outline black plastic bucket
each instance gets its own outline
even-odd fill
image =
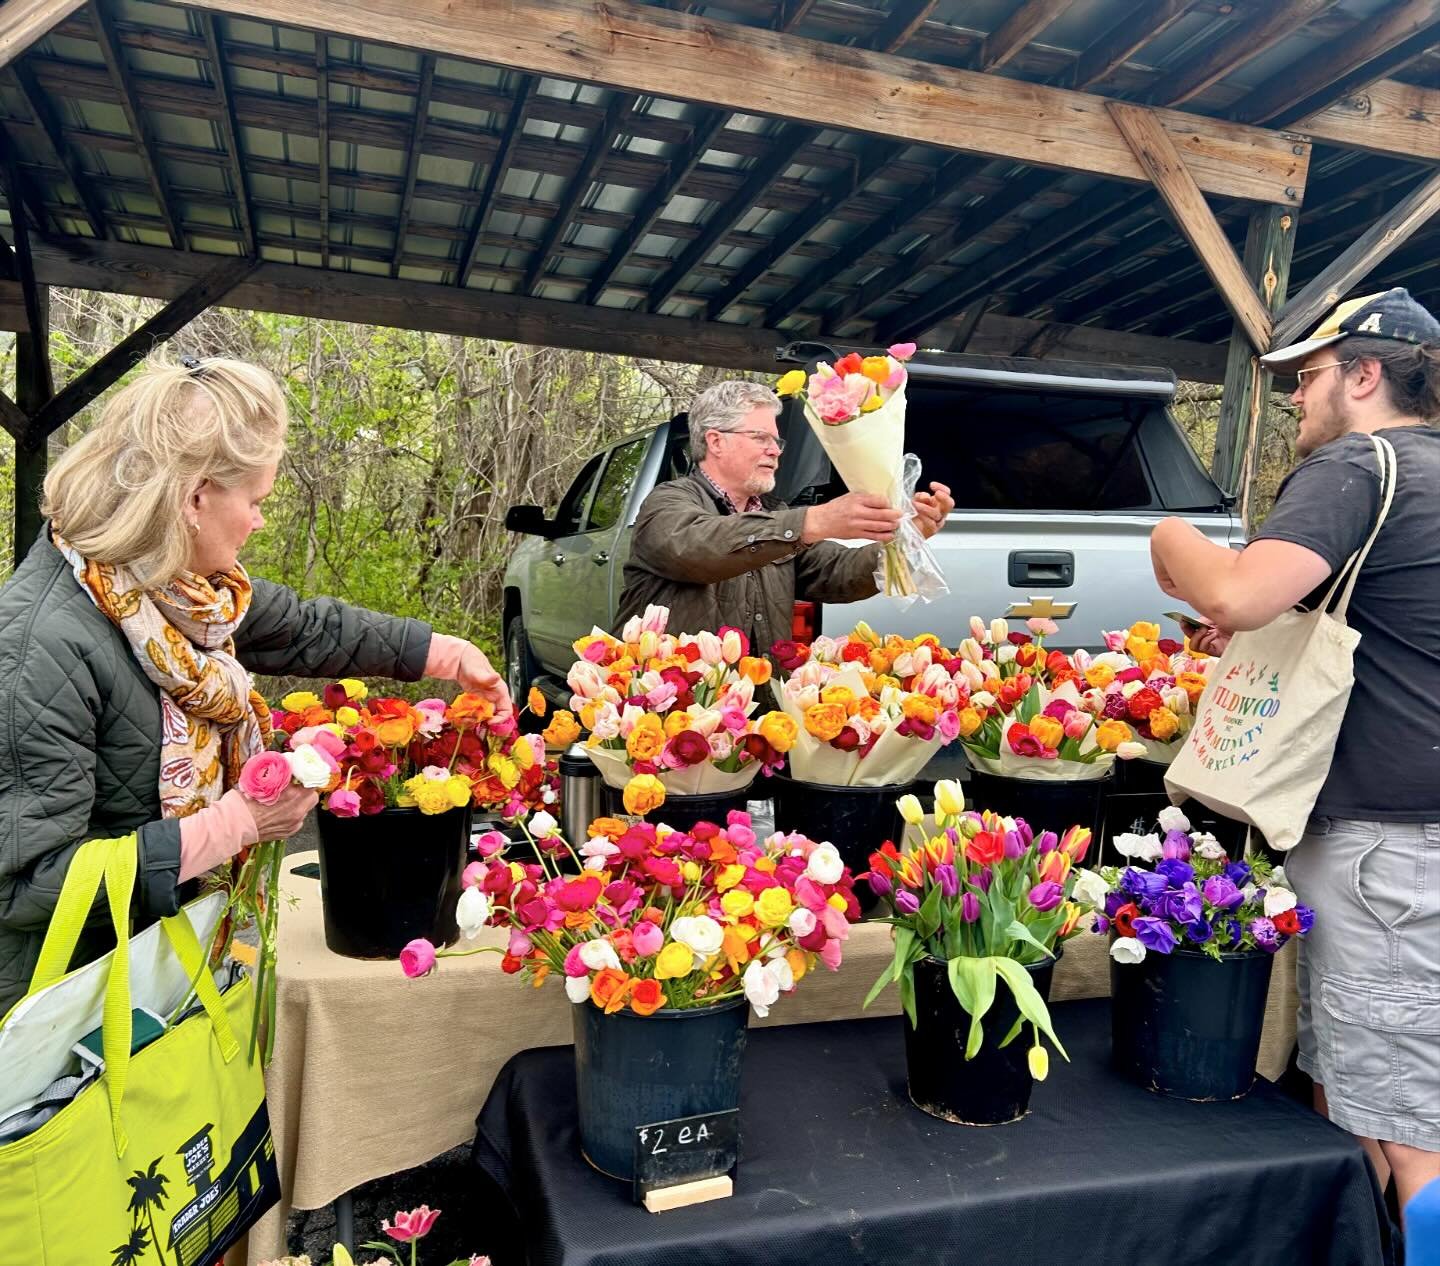
[[[1168,955],[1150,953],[1138,964],[1110,964],[1112,1004],[1112,1059],[1116,1070],[1154,1092],[1197,1101],[1233,1100],[1245,1096],[1253,1085],[1274,956],[1262,951],[1226,953],[1218,961],[1196,950],[1177,950]]]
[[[1028,1068],[1028,1052],[1034,1037],[1027,1024],[1006,1047],[999,1046],[1020,1014],[1008,984],[997,978],[994,1001],[983,1018],[983,1041],[973,1060],[963,1058],[972,1021],[952,992],[945,961],[927,956],[914,964],[916,1026],[904,1014],[908,1093],[913,1104],[931,1116],[959,1124],[994,1125],[1017,1121],[1027,1113],[1034,1081]],[[1056,959],[1025,966],[1038,992],[1048,1001]]]
[[[748,1001],[739,998],[713,1006],[680,1010],[665,1009],[643,1017],[627,1010],[608,1015],[590,1001],[572,1006],[580,1140],[584,1157],[596,1168],[612,1178],[633,1179],[636,1126],[738,1107],[749,1010]]]
[[[656,824],[665,823],[679,831],[687,831],[698,822],[707,821],[724,827],[730,810],[744,811],[756,790],[753,785],[738,791],[697,795],[667,795],[663,805],[646,816],[647,820]],[[607,813],[613,816],[626,815],[622,791],[606,784],[603,794]]]
[[[915,782],[877,787],[826,785],[799,781],[780,773],[771,780],[775,805],[776,830],[802,833],[813,840],[832,843],[855,876],[869,870],[869,856],[888,840],[900,845],[905,825],[895,804],[898,797],[913,790]],[[855,893],[863,913],[874,909],[879,900],[866,883],[855,884]]]
[[[449,945],[459,937],[455,916],[469,844],[471,810],[468,805],[442,814],[424,815],[417,808],[387,809],[378,814],[343,819],[322,810],[317,816],[324,930],[327,947],[339,955],[368,959],[396,959],[407,942],[422,937],[438,945]]]
[[[996,775],[975,768],[965,789],[968,808],[976,811],[989,810],[1003,816],[1024,818],[1037,834],[1045,829],[1061,833],[1073,825],[1089,827],[1098,840],[1103,826],[1105,796],[1111,786],[1113,775],[1108,772],[1100,778],[1075,780],[1029,779]]]

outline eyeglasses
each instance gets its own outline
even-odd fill
[[[778,436],[756,430],[738,430],[725,433],[746,437],[760,445],[773,447],[777,454],[783,454],[786,446],[785,441]]]
[[[1331,368],[1346,368],[1355,362],[1357,358],[1351,358],[1343,361],[1327,363],[1323,365],[1310,367],[1298,370],[1295,375],[1301,388],[1306,386],[1305,375],[1318,373]]]

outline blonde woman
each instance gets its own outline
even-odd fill
[[[237,554],[264,522],[262,511],[284,449],[288,412],[278,383],[263,369],[231,359],[187,360],[178,367],[155,362],[110,401],[97,425],[57,461],[44,485],[45,530],[0,593],[0,1016],[25,992],[72,853],[86,839],[138,831],[137,926],[177,910],[182,886],[253,842],[292,835],[316,801],[315,793],[293,788],[271,807],[250,800],[236,786],[242,765],[270,736],[269,710],[253,689],[250,673],[450,679],[490,697],[503,715],[512,709],[502,682],[478,647],[434,632],[424,622],[382,615],[326,598],[303,601],[290,589],[248,575]],[[81,942],[76,964],[105,952],[102,932]]]

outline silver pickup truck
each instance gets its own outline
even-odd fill
[[[1062,628],[1053,645],[1098,646],[1102,630],[1123,627],[1176,605],[1155,585],[1147,538],[1160,517],[1181,514],[1217,543],[1240,546],[1240,526],[1227,498],[1204,471],[1169,409],[1176,378],[1167,370],[920,352],[909,365],[906,448],[921,458],[924,478],[949,484],[957,506],[932,544],[947,577],[949,596],[904,610],[885,597],[825,610],[797,602],[796,634],[846,631],[860,618],[883,632],[933,632],[951,646],[967,634],[969,616],[1052,617]],[[536,506],[514,506],[507,514],[506,527],[524,536],[505,571],[503,621],[507,681],[518,695],[534,681],[552,698],[562,698],[574,640],[595,625],[610,629],[623,584],[622,571],[638,507],[655,484],[689,469],[687,421],[683,413],[662,426],[627,437],[584,461],[553,517]],[[804,420],[790,403],[779,420],[787,444],[776,492],[794,505],[826,499],[843,491]],[[806,344],[790,349],[788,364],[804,364],[847,351]]]

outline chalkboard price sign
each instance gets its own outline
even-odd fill
[[[657,1190],[721,1175],[734,1176],[738,1163],[739,1109],[728,1110],[647,1124],[635,1128],[634,1200],[642,1204],[648,1194]]]

